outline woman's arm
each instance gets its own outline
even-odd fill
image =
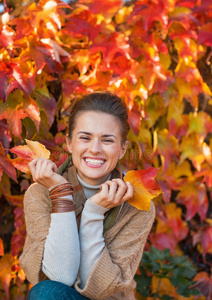
[[[104,236],[105,244],[100,256],[93,268],[88,278],[85,287],[81,288],[79,279],[75,285],[76,289],[85,296],[92,299],[103,299],[126,289],[131,285],[138,266],[141,259],[146,240],[151,229],[155,215],[155,211],[153,203],[151,206],[150,212],[144,211],[140,211],[127,203],[125,203],[117,221],[112,228],[107,231]],[[123,299],[127,299],[127,297],[123,297]]]
[[[54,184],[60,185],[60,183],[68,182],[62,176],[55,174],[56,168],[54,164],[51,161],[42,159],[37,159],[31,162],[30,169],[34,180],[43,184],[35,184],[31,186],[25,195],[24,205],[27,234],[24,250],[20,260],[23,268],[29,280],[34,284],[39,281],[39,273],[42,265],[42,270],[49,279],[56,280],[71,285],[75,282],[79,267],[80,250],[79,249],[79,240],[75,214],[73,211],[60,213],[51,213],[51,209],[52,205],[48,190]],[[71,195],[67,197],[72,197]]]
[[[104,248],[105,244],[103,234],[103,227],[104,213],[108,211],[108,209],[98,205],[87,199],[84,208],[82,212],[80,227],[79,235],[80,239],[81,257],[80,268],[80,276],[81,282],[80,287],[83,288],[85,286],[90,273],[101,254]]]
[[[76,218],[75,213],[73,210],[72,212],[56,213],[51,214],[51,221],[48,235],[46,239],[43,258],[42,263],[42,270],[45,275],[51,280],[58,281],[68,285],[72,286],[76,280],[79,268],[80,260],[80,254],[79,239]]]

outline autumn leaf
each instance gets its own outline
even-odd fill
[[[79,3],[82,4],[87,5],[89,6],[89,10],[94,14],[104,14],[102,15],[106,18],[112,18],[113,16],[121,6],[122,5],[122,1],[120,0],[109,0],[105,1],[103,0],[99,0],[98,2],[94,0],[80,0]]]
[[[176,159],[177,161],[179,156],[179,151],[178,146],[179,148],[178,141],[175,136],[171,135],[169,135],[169,133],[167,129],[162,129],[164,130],[159,131],[157,135],[156,134],[156,138],[158,141],[158,151],[161,156],[162,159],[164,164],[164,171],[166,171],[171,161]]]
[[[15,181],[17,181],[15,168],[14,167],[11,162],[10,159],[9,155],[6,156],[5,154],[4,147],[3,149],[2,145],[0,141],[0,181],[4,171],[10,178],[11,178]]]
[[[4,248],[3,241],[0,237],[0,256],[3,256],[4,254]]]
[[[150,209],[151,204],[150,200],[160,195],[161,191],[160,188],[156,182],[155,177],[157,173],[158,169],[151,167],[149,168],[144,170],[132,171],[127,172],[125,176],[124,177],[124,181],[126,182],[130,182],[134,189],[133,199],[128,200],[128,204],[129,203],[135,207],[140,210],[144,210],[149,211]]]
[[[194,217],[196,213],[200,215],[201,221],[202,223],[205,218],[206,218],[206,214],[208,209],[208,201],[205,184],[196,182],[193,182],[185,184],[180,188],[180,191],[177,196],[176,201],[177,199],[177,203],[180,203],[186,206],[186,220],[189,220]]]
[[[154,246],[161,250],[168,248],[174,253],[176,248],[177,244],[181,241],[186,237],[188,233],[188,229],[187,222],[185,222],[182,218],[182,210],[179,206],[178,208],[175,203],[169,203],[169,204],[164,206],[164,207],[161,206],[158,208],[159,212],[157,220],[156,232],[151,236],[151,241]]]
[[[12,278],[11,271],[11,267],[13,262],[12,255],[8,253],[7,253],[2,257],[0,259],[0,279],[2,283],[3,287],[4,290],[9,300],[9,285]]]
[[[210,22],[208,23],[203,25],[199,32],[198,41],[201,44],[205,44],[209,46],[212,46],[212,22]]]
[[[5,119],[7,120],[10,127],[11,132],[17,137],[21,139],[22,127],[22,125],[21,120],[26,118],[29,117],[34,123],[38,132],[39,128],[40,122],[40,113],[39,108],[36,102],[30,97],[26,97],[20,90],[16,90],[13,94],[10,94],[7,100],[7,104],[1,103],[0,104],[0,120]]]
[[[206,297],[206,300],[211,300],[212,298],[212,279],[208,274],[207,272],[200,272],[194,277],[194,281],[197,281],[194,286],[196,288]]]
[[[19,170],[23,172],[28,174],[29,170],[28,163],[32,161],[33,159],[38,158],[44,158],[48,159],[50,156],[50,151],[45,148],[45,146],[40,143],[36,141],[31,141],[26,139],[26,141],[27,145],[21,146],[16,146],[9,150],[11,152],[17,155],[18,157],[14,159],[11,159],[11,163]]]

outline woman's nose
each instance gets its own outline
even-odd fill
[[[101,152],[102,149],[100,141],[96,140],[95,140],[91,143],[90,147],[90,151],[93,153],[96,153]]]

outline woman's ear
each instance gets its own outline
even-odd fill
[[[122,146],[122,149],[119,156],[119,159],[123,158],[127,150],[130,146],[130,141],[125,141]]]
[[[71,139],[67,134],[66,137],[66,141],[67,147],[69,152],[72,153],[72,148],[71,143],[72,145],[71,140]]]

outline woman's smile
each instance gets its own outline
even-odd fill
[[[72,155],[73,162],[80,177],[86,182],[93,185],[100,184],[107,178],[109,174],[116,166],[118,159],[123,156],[126,150],[122,145],[121,132],[121,127],[119,119],[109,114],[100,112],[88,111],[79,114],[73,131],[72,138],[68,138],[67,141],[68,148]]]
[[[95,158],[89,157],[84,157],[84,160],[87,165],[91,167],[97,168],[102,166],[106,161],[103,159],[96,157]]]

